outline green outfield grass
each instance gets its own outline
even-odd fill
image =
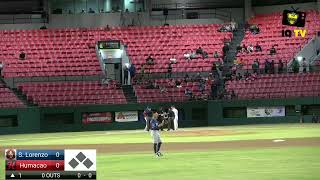
[[[281,125],[265,125],[237,126],[217,127],[213,127],[210,129],[223,130],[230,130],[236,133],[231,135],[198,136],[191,136],[177,137],[174,132],[163,132],[162,135],[166,143],[167,142],[208,142],[223,141],[244,140],[267,139],[290,138],[315,137],[320,137],[320,124],[283,124]],[[95,131],[90,132],[83,132],[61,133],[50,133],[34,134],[12,135],[0,136],[0,144],[3,146],[26,145],[48,145],[71,144],[103,144],[126,143],[150,143],[150,137],[147,132],[139,131],[110,132],[110,131]],[[187,131],[200,129],[202,128],[190,128],[185,130]]]
[[[201,152],[180,152],[174,151],[164,152],[165,156],[159,159],[155,157],[151,151],[152,148],[150,144],[150,152],[145,152],[125,154],[98,154],[97,158],[98,180],[203,180],[228,179],[245,180],[249,179],[270,180],[280,179],[291,180],[316,180],[320,179],[320,147],[299,147],[265,148],[260,147],[254,148],[246,148],[227,150],[205,150]],[[281,125],[230,126],[224,127],[194,128],[186,129],[183,131],[190,131],[202,129],[228,130],[236,132],[236,134],[228,135],[202,136],[198,137],[194,136],[176,137],[174,132],[164,133],[163,138],[165,142],[198,142],[267,139],[291,138],[314,137],[320,137],[320,124],[283,124]],[[57,145],[57,148],[61,144],[96,144],[119,143],[150,143],[151,140],[149,133],[138,131],[124,131],[104,132],[100,131],[98,132],[29,134],[0,136],[0,146],[5,147],[19,145]],[[0,171],[4,173],[4,163],[0,163]],[[3,153],[0,153],[0,162],[3,162]],[[0,173],[0,179],[4,179],[3,173]]]
[[[98,163],[98,168],[104,170],[97,173],[100,180],[180,180],[226,180],[246,180],[250,179],[269,180],[318,180],[320,176],[320,155],[319,157],[320,148],[283,148],[279,149],[232,150],[201,152],[171,152],[166,154],[160,159],[155,158],[152,154],[109,155],[105,155],[99,156]]]

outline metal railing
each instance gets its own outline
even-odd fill
[[[230,8],[231,6],[234,7],[241,7],[241,3],[240,2],[238,3],[229,4],[222,1],[223,2],[215,2],[209,1],[207,2],[195,2],[177,3],[156,3],[152,4],[152,9],[201,9],[220,8]]]
[[[43,14],[14,14],[10,15],[0,15],[0,24],[26,24],[43,23],[48,23],[48,18],[45,16],[44,18]]]

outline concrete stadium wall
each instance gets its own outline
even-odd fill
[[[22,29],[27,30],[34,29],[38,29],[45,24],[41,23],[37,23],[35,24],[0,24],[0,30],[20,30]]]
[[[300,119],[300,114],[295,112],[295,106],[300,105],[305,107],[304,112],[304,116],[305,122],[311,122],[312,113],[317,113],[315,114],[320,115],[320,110],[311,108],[308,107],[314,105],[318,108],[320,108],[320,97],[309,97],[305,98],[297,98],[282,100],[284,99],[256,100],[250,100],[228,101],[217,101],[219,102],[211,101],[208,102],[208,126],[233,125],[256,124],[288,123],[298,123]],[[270,106],[286,106],[286,117],[277,117],[255,118],[246,118],[246,107],[267,107]],[[224,114],[224,110],[228,108],[241,109],[241,112],[238,117],[232,118],[226,118]]]
[[[104,27],[108,24],[110,26],[114,26],[129,25],[134,21],[136,25],[164,25],[164,17],[150,17],[148,13],[140,13],[139,15],[135,13],[130,13],[125,15],[124,21],[121,21],[121,13],[109,13],[107,14],[59,14],[61,15],[54,14],[50,16],[50,21],[49,28],[55,28],[78,27]],[[203,19],[185,19],[169,20],[166,22],[172,25],[183,24],[209,24],[207,23],[214,24],[218,24],[223,23],[223,20],[216,18],[205,18]]]
[[[307,3],[291,4],[281,5],[269,6],[265,6],[253,7],[253,10],[254,14],[266,14],[276,12],[280,12],[286,9],[291,10],[291,6],[295,8],[299,8],[300,11],[310,10],[315,9],[317,9],[317,3],[315,2],[310,2],[312,3]]]
[[[82,113],[95,112],[137,111],[142,112],[147,105],[153,108],[158,108],[161,106],[168,106],[174,104],[182,114],[182,118],[179,122],[179,127],[214,126],[232,125],[253,124],[291,123],[298,123],[301,115],[295,112],[296,105],[303,106],[304,118],[306,122],[311,122],[311,118],[313,113],[320,115],[320,97],[309,98],[281,99],[259,100],[246,100],[224,101],[201,101],[195,102],[173,103],[126,104],[124,105],[104,105],[69,107],[52,107],[42,108],[34,107],[18,109],[0,109],[0,117],[11,116],[17,116],[18,126],[14,127],[0,127],[0,134],[27,133],[77,131],[104,130],[143,129],[145,125],[144,121],[121,123],[116,122],[100,124],[82,124]],[[286,117],[250,118],[246,118],[246,107],[260,107],[263,106],[286,106]],[[71,121],[66,123],[57,118],[60,115],[66,115],[70,116]],[[226,115],[226,110],[231,113]],[[47,120],[50,116],[50,121]],[[231,118],[230,114],[233,114]]]

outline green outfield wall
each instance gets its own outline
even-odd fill
[[[243,100],[221,101],[197,101],[178,103],[160,103],[138,104],[110,105],[98,105],[70,107],[47,107],[45,108],[33,107],[17,109],[0,109],[0,134],[27,133],[72,131],[109,130],[143,129],[145,125],[143,120],[132,122],[115,122],[113,116],[113,122],[109,123],[82,124],[82,113],[111,112],[114,117],[115,112],[138,111],[140,115],[145,107],[158,108],[162,106],[166,107],[174,104],[181,113],[179,123],[180,127],[214,126],[231,125],[251,124],[282,123],[291,123],[300,122],[301,113],[296,113],[297,109],[302,111],[305,122],[311,122],[311,118],[313,113],[320,115],[320,97],[308,98],[283,99],[261,100]],[[285,106],[285,117],[247,118],[246,107],[269,107],[272,106]]]

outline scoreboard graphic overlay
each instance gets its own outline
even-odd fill
[[[28,150],[10,149],[6,149],[5,154],[6,180],[43,179],[88,179],[86,180],[96,179],[96,150],[88,149],[77,149],[55,150]]]

